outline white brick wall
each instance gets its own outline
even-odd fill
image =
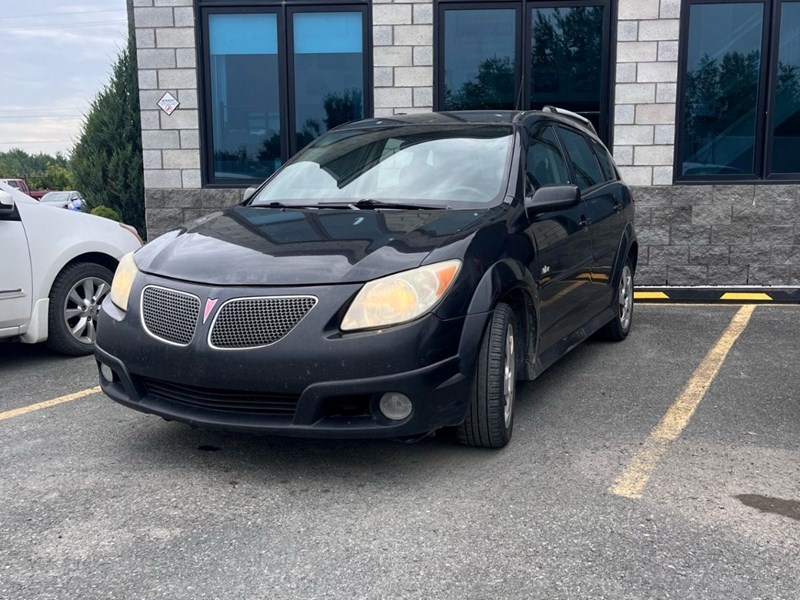
[[[134,17],[139,75],[145,189],[200,188],[200,162],[195,37],[193,0],[134,0]],[[158,108],[157,102],[167,90],[180,100],[180,106],[169,116]]]
[[[433,106],[433,0],[375,0],[373,7],[373,49],[375,117],[390,116],[394,114],[431,111]]]
[[[617,35],[617,76],[615,92],[614,131],[614,154],[626,181],[633,185],[672,185],[673,158],[674,153],[680,0],[619,0]]]

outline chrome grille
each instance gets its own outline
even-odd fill
[[[146,286],[142,294],[142,322],[147,332],[154,337],[166,342],[179,345],[188,345],[192,340],[196,326],[200,307],[200,301],[198,297],[190,294],[155,286]]]
[[[273,344],[285,336],[300,322],[317,303],[317,298],[310,296],[298,296],[296,297],[273,297],[245,298],[230,300],[221,307],[212,325],[209,342],[212,347],[223,349],[237,349],[258,347]]]

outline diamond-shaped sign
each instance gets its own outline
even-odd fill
[[[178,99],[173,96],[170,92],[166,92],[157,103],[160,108],[168,115],[171,115],[174,111],[179,105]]]

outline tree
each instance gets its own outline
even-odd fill
[[[74,188],[74,183],[68,168],[68,161],[60,152],[54,156],[42,153],[30,154],[20,149],[13,149],[6,152],[0,152],[0,178],[21,178],[26,180],[32,189],[68,190]]]
[[[113,67],[110,82],[95,98],[85,119],[80,137],[72,152],[71,165],[77,188],[81,190],[90,209],[100,205],[112,208],[118,212],[123,221],[136,227],[143,236],[145,229],[144,191],[137,66],[134,34],[130,28],[126,48],[121,51]]]

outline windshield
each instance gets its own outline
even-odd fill
[[[41,202],[61,202],[68,201],[70,197],[70,192],[49,192],[42,197]]]
[[[275,202],[289,204],[316,204],[354,202],[361,200],[390,201],[394,203],[445,206],[462,203],[489,205],[503,193],[512,149],[513,129],[509,126],[488,125],[452,126],[409,125],[397,127],[334,131],[321,137],[272,178],[251,203],[257,206]]]

